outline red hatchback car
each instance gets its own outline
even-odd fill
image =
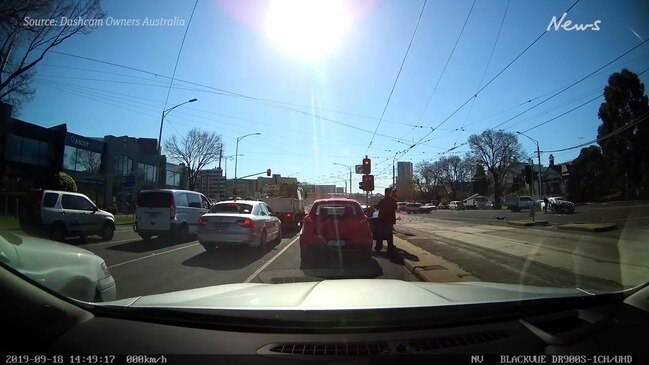
[[[373,240],[368,218],[357,201],[349,199],[323,199],[315,201],[309,213],[302,222],[302,229],[299,237],[301,257],[302,262],[309,262],[320,257],[332,255],[352,256],[365,259],[371,257],[371,252]]]

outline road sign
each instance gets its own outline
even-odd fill
[[[363,172],[363,165],[355,165],[355,172],[358,174],[362,174]]]

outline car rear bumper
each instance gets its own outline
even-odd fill
[[[202,232],[199,230],[197,237],[199,242],[203,245],[209,245],[213,246],[222,245],[242,245],[255,246],[258,242],[258,235],[253,232],[244,232],[238,233],[230,232],[226,233],[214,232]]]
[[[320,242],[306,242],[300,241],[300,249],[302,252],[306,252],[310,255],[321,256],[349,255],[370,254],[372,249],[372,242],[360,243],[353,243],[347,244],[343,247],[332,247]]]

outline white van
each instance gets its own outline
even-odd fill
[[[182,241],[186,240],[188,235],[197,233],[198,219],[210,209],[212,203],[202,194],[197,192],[184,190],[153,189],[140,191],[137,196],[136,209],[136,222],[133,228],[143,240],[149,240],[152,236],[167,237],[172,236],[176,239]]]

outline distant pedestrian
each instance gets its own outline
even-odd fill
[[[385,188],[385,197],[379,201],[375,208],[378,210],[379,226],[379,234],[376,240],[374,250],[378,252],[382,250],[384,238],[388,243],[387,252],[392,252],[395,248],[393,240],[393,227],[396,222],[396,212],[397,208],[396,191],[390,188]]]
[[[549,200],[545,195],[543,199],[544,204],[543,211],[545,213],[547,213],[547,211],[549,203]]]

